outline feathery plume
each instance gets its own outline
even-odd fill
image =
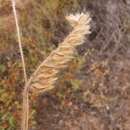
[[[72,24],[72,20],[76,23],[73,30],[59,46],[56,50],[52,51],[52,52],[41,64],[34,73],[27,84],[27,87],[28,85],[30,91],[37,92],[43,92],[49,89],[54,87],[54,84],[58,77],[57,76],[57,75],[60,71],[62,69],[66,67],[67,67],[67,63],[73,59],[71,58],[74,58],[75,47],[83,43],[85,38],[85,34],[89,34],[90,32],[90,20],[89,14],[80,13],[82,14],[71,15],[67,16],[67,18],[71,23]]]
[[[44,60],[32,75],[30,79],[28,81],[25,87],[25,89],[23,95],[23,115],[22,130],[28,130],[28,115],[29,111],[28,94],[31,90],[32,93],[38,93],[36,94],[42,93],[49,90],[53,88],[55,83],[58,78],[57,74],[62,71],[62,69],[66,68],[68,64],[68,62],[72,60],[74,57],[75,52],[75,48],[79,45],[80,45],[84,42],[85,36],[86,34],[90,34],[90,23],[91,19],[88,13],[83,13],[79,14],[66,16],[66,18],[70,23],[73,27],[73,29],[72,31],[64,40],[59,46],[56,50],[52,51],[50,55]]]

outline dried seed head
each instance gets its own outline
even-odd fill
[[[88,13],[85,14],[83,13],[79,14],[66,16],[72,26],[74,27],[73,30],[65,39],[59,46],[56,50],[52,51],[51,53],[43,62],[34,73],[30,79],[28,83],[28,86],[30,91],[35,93],[37,92],[39,92],[37,93],[46,91],[51,88],[51,90],[54,86],[54,84],[58,78],[58,74],[63,68],[67,67],[69,61],[71,61],[73,57],[74,59],[75,50],[76,46],[77,46],[83,43],[85,38],[85,35],[90,33],[90,24],[91,18],[90,18]],[[71,23],[73,22],[72,21],[76,23],[75,25]]]
[[[71,61],[73,57],[74,59],[75,49],[76,47],[84,42],[85,36],[85,35],[90,33],[90,20],[89,14],[88,14],[80,13],[82,14],[71,15],[67,16],[68,19],[70,23],[73,27],[73,30],[65,39],[59,46],[56,50],[52,51],[51,53],[41,64],[32,75],[30,79],[28,81],[25,87],[23,94],[23,109],[22,126],[22,130],[26,130],[28,129],[29,111],[29,102],[28,91],[30,91],[34,94],[39,94],[54,88],[54,85],[57,79],[58,79],[58,75],[57,74],[62,71],[63,68],[67,67],[69,61]]]

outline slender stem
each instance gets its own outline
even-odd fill
[[[25,64],[24,56],[22,46],[21,38],[20,31],[20,27],[19,26],[17,14],[15,4],[15,0],[12,0],[12,4],[13,12],[15,20],[17,32],[18,41],[20,53],[22,62],[23,70],[24,78],[26,84],[27,81],[27,76]]]
[[[27,76],[25,63],[23,51],[22,45],[20,32],[20,28],[19,26],[17,13],[16,11],[15,0],[11,0],[12,2],[13,13],[14,15],[16,27],[17,34],[19,47],[21,58],[22,62],[23,72],[25,83],[26,85],[27,81]],[[22,122],[21,130],[28,130],[28,123],[29,117],[28,119],[29,111],[29,101],[28,97],[29,99],[28,94],[28,90],[25,84],[25,87],[23,91],[23,111],[22,109],[23,113]]]

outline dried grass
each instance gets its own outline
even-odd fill
[[[38,94],[42,92],[42,93],[53,88],[54,88],[54,84],[55,82],[58,78],[57,74],[62,71],[62,69],[66,68],[68,64],[68,62],[72,60],[73,57],[74,59],[75,49],[76,47],[84,42],[85,36],[85,35],[90,33],[90,24],[91,18],[90,18],[88,13],[85,14],[81,13],[83,14],[72,16],[74,17],[70,16],[66,18],[70,21],[71,19],[71,23],[73,26],[73,30],[59,46],[59,47],[50,54],[40,65],[32,75],[30,79],[28,81],[24,89],[23,96],[23,105],[22,130],[28,130],[28,128],[29,102],[28,95],[31,90],[32,93],[36,93]],[[74,24],[72,24],[72,18],[74,20]]]

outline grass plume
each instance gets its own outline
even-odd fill
[[[58,78],[57,74],[62,71],[62,69],[67,67],[69,61],[71,61],[74,57],[75,51],[77,46],[82,44],[84,42],[85,36],[86,34],[90,34],[90,23],[91,19],[88,13],[85,14],[83,13],[80,14],[72,15],[67,16],[66,18],[70,23],[73,27],[73,29],[72,31],[64,40],[59,46],[56,50],[52,51],[50,55],[44,60],[32,75],[25,86],[23,94],[23,109],[22,126],[22,130],[28,130],[28,124],[29,106],[28,95],[30,91],[33,93],[42,93],[51,89],[54,88],[55,84],[55,82]]]

